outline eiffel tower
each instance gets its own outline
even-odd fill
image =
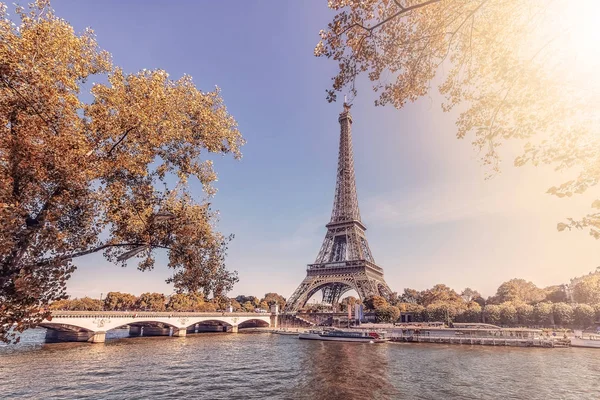
[[[361,220],[358,203],[355,179],[351,133],[352,117],[350,113],[350,105],[344,102],[344,110],[338,118],[341,130],[340,137],[337,177],[333,209],[330,222],[326,225],[327,232],[315,262],[307,266],[307,276],[288,300],[285,310],[289,312],[295,312],[302,308],[315,293],[322,291],[323,303],[336,304],[345,292],[354,289],[362,300],[373,295],[388,296],[391,292],[383,277],[383,269],[376,264],[369,247],[365,234],[366,227]]]

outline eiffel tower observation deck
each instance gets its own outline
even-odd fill
[[[294,312],[304,307],[307,301],[318,291],[322,291],[323,303],[336,304],[344,293],[354,289],[362,300],[375,294],[387,297],[391,292],[383,277],[383,269],[376,264],[371,252],[365,235],[366,227],[361,221],[355,179],[351,131],[352,119],[350,112],[350,105],[344,103],[344,111],[339,115],[340,135],[337,176],[333,208],[330,222],[326,225],[327,233],[315,262],[307,266],[307,276],[289,299],[285,311]]]

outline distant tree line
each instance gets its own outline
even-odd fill
[[[278,303],[281,310],[285,305],[286,299],[277,293],[266,293],[263,298],[242,295],[232,298],[221,296],[206,300],[202,294],[179,293],[167,296],[161,293],[144,293],[139,296],[127,293],[115,292],[109,292],[103,300],[88,297],[58,300],[50,304],[49,310],[78,311],[148,311],[160,312],[165,311],[190,312],[203,312],[226,311],[231,305],[233,312],[253,312],[257,309],[263,309],[268,311],[273,304]]]
[[[589,327],[600,320],[600,273],[594,273],[580,279],[570,288],[572,295],[570,300],[565,286],[551,286],[543,289],[523,279],[513,279],[501,284],[494,296],[484,299],[478,291],[468,288],[459,293],[443,284],[438,284],[430,289],[419,291],[407,287],[400,295],[393,293],[387,299],[377,295],[366,299],[362,303],[367,311],[374,312],[379,322],[396,322],[402,313],[410,314],[413,322],[440,322],[487,323],[506,326],[525,326],[583,328]],[[345,311],[349,307],[361,301],[349,295],[340,302],[340,310]]]

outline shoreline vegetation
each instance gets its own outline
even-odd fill
[[[499,285],[495,295],[484,299],[478,291],[468,288],[458,292],[441,283],[422,291],[406,288],[401,294],[392,293],[387,297],[373,296],[362,301],[352,296],[347,296],[338,304],[308,304],[300,311],[304,313],[327,312],[345,312],[361,303],[366,311],[374,314],[376,322],[383,323],[408,322],[421,323],[433,322],[456,323],[484,323],[508,327],[523,327],[585,329],[600,321],[600,269],[585,276],[572,279],[570,285],[559,285],[542,288],[522,279],[512,279]],[[232,297],[221,296],[206,300],[202,295],[180,293],[169,296],[158,293],[144,293],[139,296],[117,292],[109,292],[103,300],[86,297],[56,301],[49,306],[49,310],[80,311],[182,311],[208,312],[229,310],[235,312],[267,311],[276,303],[282,311],[287,299],[276,293],[267,293],[261,298],[243,295]]]

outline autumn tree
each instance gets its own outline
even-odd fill
[[[575,325],[582,328],[586,328],[591,326],[593,324],[595,315],[594,314],[594,309],[590,305],[584,304],[577,304],[573,309],[573,316]]]
[[[553,313],[554,323],[558,325],[565,326],[570,326],[574,321],[574,311],[573,307],[569,304],[565,303],[559,303],[561,302],[553,304]]]
[[[422,304],[421,303],[421,292],[420,292],[414,289],[406,288],[405,288],[403,292],[400,296],[400,301],[406,303]]]
[[[553,308],[552,303],[543,302],[535,305],[534,308],[533,315],[535,322],[539,325],[545,326],[549,326],[554,324]]]
[[[237,301],[242,304],[249,302],[253,305],[254,308],[259,306],[260,300],[256,297],[254,296],[238,295],[236,298]]]
[[[158,312],[165,311],[166,307],[166,299],[164,294],[160,293],[152,293],[148,292],[140,295],[137,300],[135,306],[139,310],[150,311],[154,311]]]
[[[276,293],[275,293],[269,292],[271,293],[266,293],[261,301],[262,303],[263,301],[267,303],[269,307],[275,304],[276,302],[279,306],[279,310],[283,310],[285,306],[286,302],[286,300],[283,296]]]
[[[193,311],[194,305],[192,300],[189,295],[182,293],[177,293],[170,296],[166,308],[170,311],[184,312],[187,311]]]
[[[98,299],[93,299],[89,297],[85,297],[81,298],[67,299],[62,299],[54,302],[49,305],[49,309],[54,310],[79,311],[102,311],[104,308],[104,302]]]
[[[248,301],[247,301],[242,304],[243,311],[248,312],[253,312],[255,308],[255,306],[252,302]]]
[[[598,4],[593,0],[581,0],[576,3],[566,0],[329,0],[328,5],[337,13],[325,29],[320,32],[321,39],[315,49],[315,55],[334,60],[339,70],[327,95],[328,101],[336,101],[338,91],[348,90],[352,97],[357,94],[356,82],[359,76],[367,76],[378,96],[375,105],[393,105],[397,109],[429,93],[436,85],[444,98],[443,111],[457,110],[457,138],[469,138],[491,174],[499,170],[499,145],[511,140],[525,140],[523,151],[515,160],[515,166],[549,164],[559,171],[574,167],[575,177],[548,190],[550,194],[560,197],[583,193],[600,180],[600,127],[597,110],[600,97],[600,81],[597,77],[600,61],[597,52],[598,33],[597,24]],[[557,229],[588,228],[595,238],[600,238],[600,212],[595,211],[584,217],[559,223]],[[593,201],[592,208],[600,209],[600,200]]]
[[[378,308],[375,312],[377,322],[389,323],[393,323],[397,321],[400,316],[400,310],[394,306],[389,305]]]
[[[462,299],[454,290],[443,284],[437,284],[430,289],[425,290],[420,293],[421,300],[421,304],[425,307],[429,305],[437,302],[456,303],[462,303]]]
[[[242,305],[234,298],[230,298],[230,300],[229,304],[232,308],[233,312],[242,312],[243,310]]]
[[[500,321],[502,325],[506,325],[511,326],[518,324],[518,314],[517,310],[515,306],[512,302],[506,302],[499,305],[500,309]]]
[[[564,302],[568,301],[564,285],[553,285],[555,286],[550,286],[543,289],[546,293],[546,301],[554,303]]]
[[[546,292],[542,289],[539,288],[531,282],[521,279],[512,279],[503,283],[498,287],[496,295],[491,300],[497,304],[500,304],[506,302],[513,302],[536,303],[542,301],[546,298]]]
[[[128,293],[114,292],[109,292],[106,296],[104,302],[104,309],[111,311],[130,311],[134,309],[137,302],[137,298],[133,295]]]
[[[498,325],[501,323],[502,318],[501,311],[501,306],[493,304],[489,304],[484,307],[483,312],[484,322],[489,324]]]
[[[376,310],[378,309],[387,307],[389,305],[384,297],[377,295],[373,295],[363,300],[364,307],[368,310]]]
[[[516,306],[518,324],[522,326],[530,326],[535,324],[534,307],[531,305],[523,303],[518,303]]]
[[[359,303],[359,299],[353,296],[347,296],[343,299],[342,299],[340,303],[341,307],[341,311],[347,311],[349,306],[352,310],[353,309],[355,304]]]
[[[480,323],[482,320],[482,308],[480,304],[474,301],[470,301],[472,302],[467,303],[465,308],[459,312],[455,319],[459,322],[465,322]]]
[[[575,301],[579,303],[583,303],[592,305],[600,302],[600,274],[591,274],[582,278],[576,282],[573,288],[573,296]]]
[[[475,301],[475,299],[480,298],[482,297],[480,293],[476,290],[470,289],[472,288],[467,287],[462,291],[460,295],[463,300],[468,303],[468,302]]]
[[[225,294],[237,280],[237,275],[226,270],[223,261],[228,240],[215,230],[216,214],[207,202],[215,191],[211,184],[217,179],[211,161],[200,159],[208,153],[232,154],[238,159],[243,141],[232,116],[228,114],[218,89],[208,93],[198,90],[188,75],[174,81],[161,69],[130,74],[112,65],[109,53],[100,49],[91,30],[77,35],[69,24],[55,15],[47,0],[36,0],[28,11],[17,5],[16,16],[21,21],[16,25],[9,19],[6,6],[0,5],[0,190],[0,340],[8,340],[9,330],[21,331],[40,322],[50,314],[42,309],[51,302],[65,297],[66,283],[75,269],[77,258],[101,251],[108,260],[123,266],[133,257],[141,271],[154,267],[156,251],[165,252],[174,274],[170,280],[179,291]],[[90,103],[83,102],[81,94],[82,84],[97,74],[107,78],[107,83],[92,84]],[[206,195],[199,202],[192,197],[187,185],[191,181],[199,181]]]

